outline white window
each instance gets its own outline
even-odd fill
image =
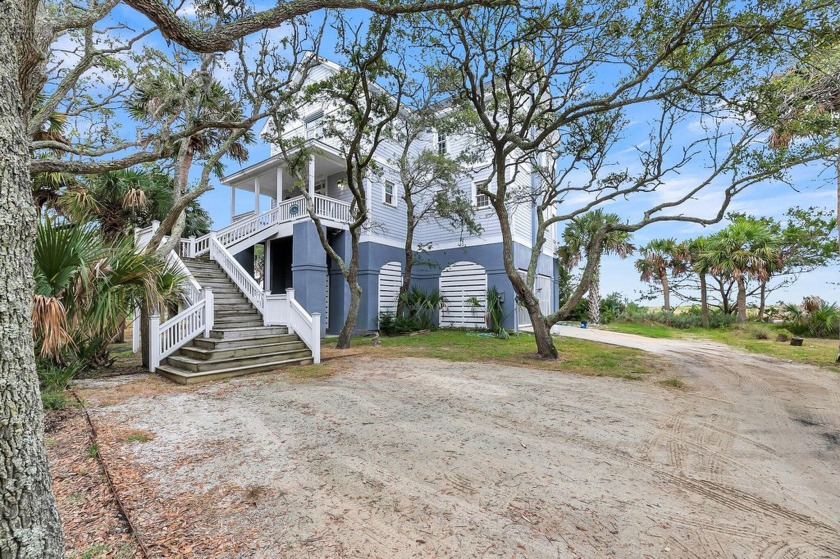
[[[383,199],[384,203],[392,206],[396,207],[395,184],[389,181],[385,181],[384,186]]]
[[[327,194],[327,185],[326,181],[321,180],[323,181],[316,182],[315,185],[315,193],[317,194],[326,196]]]
[[[447,139],[446,134],[442,132],[438,132],[437,140],[438,142],[438,151],[439,155],[445,155],[447,152]]]
[[[323,111],[318,111],[304,118],[305,130],[305,135],[306,139],[314,139],[323,137]]]
[[[484,209],[490,207],[490,200],[488,195],[479,192],[479,184],[475,183],[474,187],[475,191],[475,207],[478,209]]]

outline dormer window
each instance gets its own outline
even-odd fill
[[[439,155],[447,155],[447,139],[446,134],[442,132],[438,132],[437,138],[438,146],[438,151]]]
[[[306,140],[321,138],[323,137],[323,111],[318,111],[311,114],[304,118],[305,136]]]

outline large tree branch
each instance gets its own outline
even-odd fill
[[[195,52],[216,52],[230,50],[235,40],[266,29],[274,28],[297,17],[325,9],[364,9],[380,15],[395,15],[464,8],[475,5],[496,6],[502,3],[494,0],[473,0],[439,1],[427,2],[420,0],[413,2],[387,4],[372,0],[292,0],[280,3],[276,7],[239,18],[210,31],[199,30],[187,20],[179,16],[161,0],[125,0],[127,4],[145,15],[158,26],[164,36]]]

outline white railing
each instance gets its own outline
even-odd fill
[[[350,209],[350,204],[339,200],[316,194],[313,201],[316,215],[322,218],[330,219],[338,222],[349,223],[352,219]]]
[[[181,273],[186,276],[187,282],[184,291],[184,296],[189,305],[194,305],[203,298],[202,288],[189,269],[175,252],[171,251],[166,260]]]
[[[267,291],[265,294],[265,311],[263,314],[263,321],[265,326],[288,326],[289,306],[288,299],[286,294],[273,294]]]
[[[262,288],[240,264],[235,259],[218,240],[213,233],[211,233],[210,242],[210,258],[218,263],[225,272],[260,313],[264,315],[265,307],[265,294]]]
[[[294,289],[286,289],[286,296],[288,312],[287,321],[290,330],[298,335],[305,344],[311,350],[314,365],[320,363],[321,324],[320,319],[320,313],[314,313],[310,315],[295,299],[294,294]]]
[[[292,222],[303,218],[308,217],[305,198],[303,195],[280,202],[274,209],[278,212],[278,222],[283,223]]]
[[[161,324],[159,315],[155,313],[150,318],[150,332],[149,365],[150,371],[154,372],[164,358],[170,355],[201,334],[209,336],[214,324],[214,296],[210,287],[203,289],[203,298],[193,305]]]
[[[154,234],[159,227],[159,221],[154,220],[149,227],[143,228],[139,228],[135,227],[134,232],[135,243],[137,248],[145,248],[148,244]]]
[[[308,218],[306,199],[303,195],[280,202],[269,211],[239,220],[216,232],[216,237],[220,244],[227,248],[270,227],[283,223],[289,223],[301,219]],[[350,204],[321,195],[315,195],[313,202],[316,213],[321,218],[347,223],[351,221]],[[199,238],[182,239],[181,244],[181,255],[187,257],[196,257],[206,253],[210,250],[210,234]]]

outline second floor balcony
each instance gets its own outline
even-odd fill
[[[343,160],[327,146],[317,146],[304,173],[292,174],[282,156],[278,154],[252,165],[224,178],[221,183],[230,187],[230,215],[232,224],[252,219],[258,216],[282,222],[289,222],[309,218],[305,192],[312,201],[317,216],[329,222],[329,226],[343,228],[352,219],[350,204],[352,196],[346,184]]]

